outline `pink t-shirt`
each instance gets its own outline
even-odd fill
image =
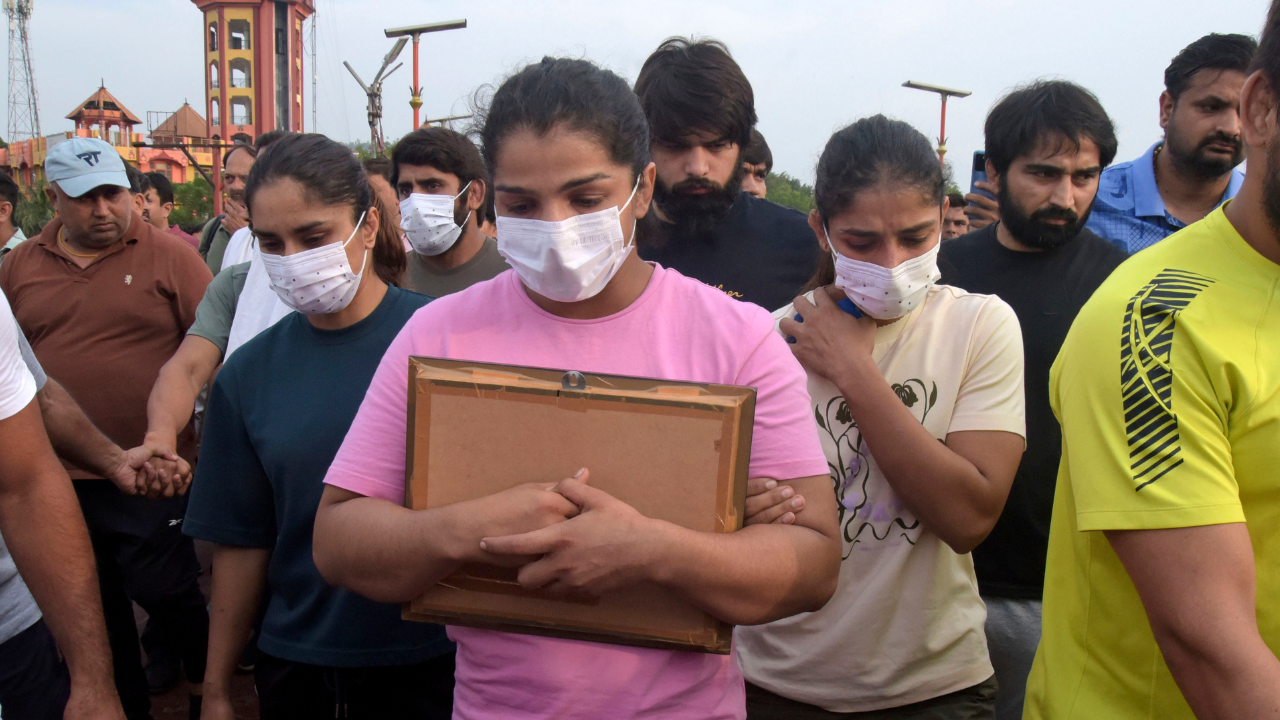
[[[720,291],[656,265],[650,284],[634,304],[612,316],[590,320],[569,320],[546,313],[531,301],[513,270],[419,309],[390,346],[324,482],[367,496],[402,504],[404,495],[408,356],[417,355],[676,380],[757,387],[750,476],[783,479],[824,475],[829,471],[813,422],[804,372],[774,328],[772,317],[760,307],[730,299]],[[657,650],[455,627],[448,632],[458,645],[454,717],[508,720],[630,718],[744,719],[744,682],[734,656]]]

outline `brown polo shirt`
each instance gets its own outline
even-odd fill
[[[203,260],[180,239],[156,228],[134,213],[124,239],[109,248],[84,269],[77,266],[56,239],[63,223],[55,217],[40,234],[8,253],[0,267],[0,288],[7,296],[15,315],[47,374],[65,386],[96,426],[125,450],[142,444],[147,427],[146,404],[160,367],[174,354],[195,316],[195,311],[212,277]],[[178,437],[177,452],[190,462],[195,457],[195,434],[190,423]],[[89,473],[68,467],[74,480],[92,477]]]

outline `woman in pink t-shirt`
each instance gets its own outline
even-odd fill
[[[641,583],[662,584],[727,623],[756,624],[820,608],[833,591],[839,558],[835,505],[804,386],[804,375],[764,310],[640,259],[633,250],[636,223],[650,211],[657,170],[649,157],[649,129],[636,97],[623,79],[586,61],[547,58],[516,73],[495,92],[481,136],[495,187],[498,248],[514,270],[437,301],[416,314],[389,349],[328,475],[314,534],[315,562],[328,581],[385,602],[408,601],[466,562],[495,563],[538,555],[519,572],[522,585],[587,596]],[[406,370],[410,354],[754,387],[758,394],[749,473],[756,485],[778,483],[808,497],[808,507],[785,522],[755,524],[733,534],[698,533],[653,519],[588,484],[590,467],[569,479],[528,477],[533,482],[486,498],[419,512],[404,509]],[[744,718],[744,684],[733,656],[659,650],[451,627],[458,648],[455,718]],[[560,448],[571,459],[575,447]]]

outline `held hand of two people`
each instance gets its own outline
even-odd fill
[[[588,486],[589,473],[584,470],[577,477],[564,480],[550,489],[580,509],[575,516],[535,531],[514,535],[487,537],[480,544],[485,553],[498,557],[536,558],[522,567],[517,576],[521,585],[528,588],[540,588],[554,594],[594,596],[641,581],[655,550],[657,522],[645,517],[629,505],[600,490]]]
[[[113,471],[111,479],[124,494],[144,496],[150,498],[172,497],[184,494],[190,486],[192,474],[190,465],[169,448],[147,443],[124,453],[124,461]]]
[[[783,335],[794,338],[791,348],[795,356],[807,370],[837,385],[841,379],[849,377],[856,363],[869,361],[875,341],[876,321],[868,316],[857,318],[838,307],[835,303],[845,294],[833,285],[813,292],[813,303],[802,296],[795,299],[794,310],[804,321],[799,323],[791,317],[781,319],[780,328]]]
[[[970,231],[979,230],[999,220],[999,207],[997,201],[987,196],[975,193],[965,194],[965,199],[968,204],[964,209],[964,213],[970,218]],[[974,184],[976,188],[995,194],[997,190],[990,182],[979,181]]]

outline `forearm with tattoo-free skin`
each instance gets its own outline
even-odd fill
[[[841,556],[836,503],[829,475],[781,481],[798,495],[808,498],[807,506],[790,523],[752,525],[732,534],[698,533],[669,523],[661,523],[659,551],[647,562],[647,578],[673,590],[717,618],[739,625],[761,624],[800,613],[816,611],[826,604],[836,590]]]
[[[49,440],[57,455],[79,468],[103,478],[111,477],[113,470],[125,462],[125,452],[97,428],[66,390],[54,378],[49,378],[44,386],[37,395]]]
[[[216,345],[203,337],[186,335],[175,354],[161,367],[147,403],[148,427],[146,441],[171,450],[175,448],[178,434],[186,427],[193,414],[196,401],[201,391],[212,379],[223,355]]]
[[[943,445],[915,418],[892,389],[869,356],[837,384],[879,468],[899,499],[931,531],[959,553],[968,553],[986,537],[1001,514],[1025,445],[1023,439],[1014,433],[979,431],[949,433]]]
[[[577,514],[579,508],[557,493],[547,491],[553,484],[525,484],[491,496],[427,510],[411,510],[384,500],[365,497],[334,486],[326,486],[317,513],[313,537],[313,557],[319,571],[329,583],[351,589],[373,600],[388,603],[404,602],[416,597],[466,562],[521,564],[482,552],[479,542],[488,535],[526,532],[557,523]]]
[[[55,380],[50,377],[37,395],[50,443],[59,457],[88,472],[110,481],[124,494],[154,497],[173,494],[173,485],[162,481],[156,471],[159,464],[182,462],[170,451],[149,445],[124,451],[97,428],[66,390]]]
[[[836,590],[841,553],[834,493],[828,475],[781,481],[810,498],[806,511],[795,515],[794,524],[756,524],[730,534],[698,532],[644,516],[625,503],[585,483],[590,474],[585,470],[579,477],[561,482],[555,489],[583,510],[576,517],[540,530],[514,536],[486,538],[482,547],[491,554],[538,558],[520,569],[519,580],[524,587],[544,588],[550,592],[594,596],[645,581],[664,586],[716,617],[734,624],[758,624],[821,608]]]
[[[222,352],[217,346],[203,337],[187,335],[173,356],[162,367],[148,399],[147,411],[148,427],[143,446],[161,455],[150,462],[156,469],[156,479],[149,491],[150,495],[170,496],[185,493],[192,478],[190,465],[176,455],[177,436],[190,422],[198,396],[207,383],[211,382],[222,357]]]
[[[204,702],[212,706],[227,698],[238,660],[251,634],[255,618],[267,579],[270,551],[266,549],[215,545],[212,560],[212,583],[210,607],[210,625],[206,673],[204,679]]]
[[[1197,718],[1204,720],[1280,720],[1280,661],[1259,634],[1256,606],[1256,574],[1253,545],[1244,523],[1153,530],[1109,531],[1104,533],[1132,580],[1146,612],[1155,639],[1173,677]]]
[[[115,690],[112,661],[105,628],[93,553],[79,504],[68,477],[50,446],[36,401],[15,415],[0,422],[0,490],[0,528],[18,569],[36,601],[68,665],[72,681],[72,701],[68,707],[97,709],[98,717],[123,717]]]

